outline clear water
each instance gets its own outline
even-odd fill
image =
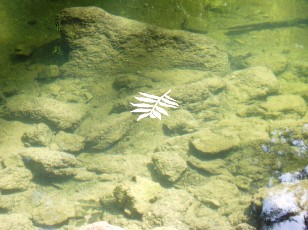
[[[308,2],[303,0],[243,1],[198,0],[194,1],[173,0],[155,1],[130,0],[106,1],[95,0],[75,1],[1,0],[0,5],[0,131],[0,192],[0,216],[6,224],[2,229],[14,229],[10,223],[19,220],[24,229],[78,229],[83,225],[103,220],[126,229],[151,229],[162,226],[172,229],[233,229],[240,224],[246,223],[258,229],[260,223],[251,201],[260,189],[278,185],[281,173],[300,171],[308,165],[308,14]],[[60,67],[71,60],[73,53],[79,52],[80,47],[67,47],[60,35],[61,28],[56,23],[56,16],[65,8],[75,6],[97,6],[111,14],[172,30],[179,30],[212,38],[225,48],[229,58],[230,72],[225,74],[211,73],[211,69],[204,71],[185,66],[164,69],[174,56],[161,60],[162,66],[140,69],[128,65],[125,72],[109,71],[108,67],[91,66],[91,61],[86,60],[87,66],[80,62],[71,73],[65,72],[54,78],[46,77],[46,68]],[[143,92],[160,96],[170,89],[169,96],[177,100],[180,109],[166,107],[169,116],[162,115],[162,120],[146,118],[136,122],[138,115],[128,112],[134,109],[129,102],[138,103],[134,97]],[[273,73],[278,85],[278,90],[261,95],[262,88],[250,89],[251,81],[236,81],[232,75],[236,71],[257,66],[265,67]],[[136,210],[130,208],[129,199],[121,204],[118,191],[126,191],[127,186],[132,194],[145,201]],[[63,163],[63,170],[54,168],[60,151],[71,154]],[[46,165],[42,167],[31,164],[36,155],[44,158],[51,169],[46,173]],[[40,143],[31,143],[31,133],[38,123],[45,123],[38,134],[32,134]],[[174,180],[159,174],[159,168],[177,176]],[[83,115],[81,123],[68,128],[64,124],[74,124],[72,119]],[[30,111],[19,109],[28,106],[38,108]],[[117,63],[117,58],[111,57],[115,64],[110,64],[111,71]],[[78,161],[74,166],[67,167],[67,162]],[[100,63],[92,55],[93,63]],[[258,97],[249,97],[254,93],[258,93]],[[207,148],[211,149],[210,154],[205,153]],[[161,43],[159,49],[168,45]]]

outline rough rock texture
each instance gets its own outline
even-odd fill
[[[190,157],[188,161],[189,165],[193,167],[206,172],[213,175],[226,174],[224,175],[229,174],[228,170],[227,170],[225,161],[221,159],[210,160],[204,161],[199,160],[193,157]]]
[[[242,224],[238,224],[235,228],[235,230],[256,230],[256,228],[246,223],[240,223]]]
[[[129,74],[125,74],[118,76],[113,83],[113,87],[116,89],[123,91],[123,90],[128,91],[128,92],[139,88],[146,87],[151,87],[153,83],[152,83],[151,79],[145,78],[147,77],[142,77],[137,75]]]
[[[181,107],[190,111],[196,111],[201,110],[205,108],[204,103],[212,94],[217,94],[221,91],[225,90],[226,88],[226,84],[223,79],[215,77],[211,78],[206,78],[202,80],[185,85],[181,85],[175,88],[172,92],[172,94],[173,98],[179,100]]]
[[[61,131],[60,132],[56,134],[55,138],[54,138],[52,143],[51,146],[52,149],[62,151],[75,153],[73,152],[79,152],[84,148],[85,140],[83,137],[75,134],[68,133]]]
[[[265,115],[268,116],[274,116],[276,117],[284,113],[293,113],[302,116],[305,114],[306,110],[306,104],[305,100],[301,97],[296,95],[280,95],[276,96],[271,96],[267,98],[266,102],[260,105],[261,108],[265,109]]]
[[[22,168],[8,168],[10,167],[0,170],[0,176],[1,180],[0,181],[0,191],[11,192],[27,190],[30,185],[30,182],[32,178],[32,175],[30,171],[26,169]]]
[[[302,61],[298,61],[294,62],[292,67],[293,67],[297,75],[299,75],[301,77],[306,78],[308,75],[308,62],[303,59]]]
[[[34,46],[30,44],[19,44],[15,47],[14,54],[15,56],[21,58],[27,58],[32,55],[32,54],[34,51]]]
[[[50,65],[48,66],[47,66],[41,70],[38,74],[38,78],[36,79],[43,80],[50,80],[56,78],[60,76],[60,71],[59,66],[55,65]]]
[[[79,132],[81,136],[85,137],[86,141],[86,147],[93,151],[97,151],[104,150],[110,147],[115,144],[123,138],[127,133],[129,128],[132,123],[132,119],[131,114],[127,113],[121,113],[123,114],[114,115],[110,116],[102,122],[98,124],[94,122],[93,126],[89,126]]]
[[[76,104],[70,104],[61,102],[54,99],[42,97],[38,97],[25,95],[17,95],[7,100],[6,109],[6,116],[10,119],[15,118],[15,119],[38,122],[45,122],[60,129],[72,129],[79,125],[79,124],[85,115],[86,110],[82,105]]]
[[[23,151],[21,155],[26,166],[31,170],[34,175],[39,177],[56,178],[62,178],[71,177],[76,174],[74,167],[75,168],[81,165],[74,156],[65,152],[53,151],[46,148],[30,148]]]
[[[6,99],[2,92],[0,90],[0,105],[3,105],[5,103]]]
[[[184,190],[176,189],[170,188],[172,189],[167,189],[163,191],[161,195],[161,199],[157,200],[156,202],[152,204],[148,212],[143,216],[143,220],[146,225],[145,229],[170,230],[180,230],[193,229],[194,225],[188,225],[186,218],[190,221],[191,216],[186,216],[187,211],[191,205],[194,201],[193,195]],[[157,227],[158,228],[152,228],[157,226],[161,226],[161,228]]]
[[[12,214],[0,215],[0,229],[5,230],[34,230],[38,228],[34,227],[30,219],[25,216],[21,214],[19,214],[15,213],[17,214]]]
[[[160,29],[149,25],[120,17],[111,15],[99,8],[93,7],[76,7],[64,9],[60,14],[58,20],[62,36],[73,50],[70,53],[70,61],[64,64],[61,70],[64,76],[91,76],[108,71],[125,72],[148,69],[167,69],[180,67],[184,66],[189,69],[198,69],[221,73],[226,73],[229,69],[227,54],[225,50],[207,36],[180,31]]]
[[[83,226],[79,229],[82,230],[124,230],[123,228],[116,226],[108,224],[106,221],[101,221],[97,222]]]
[[[259,55],[252,55],[254,56],[248,58],[247,62],[248,66],[264,66],[271,70],[276,75],[278,75],[282,73],[287,69],[288,65],[288,60],[286,56],[278,53],[272,53],[268,55],[266,55],[263,53]]]
[[[215,209],[219,208],[226,209],[231,208],[231,204],[235,202],[236,202],[236,197],[240,195],[240,192],[236,186],[232,183],[218,179],[210,179],[205,185],[195,188],[191,189],[191,191],[198,200],[205,204],[209,207],[211,207]],[[230,197],[226,197],[226,195],[221,191],[228,191],[228,196]],[[226,211],[228,210],[223,210]]]
[[[2,213],[8,213],[11,209],[12,211],[12,207],[13,205],[10,201],[12,200],[8,197],[10,196],[4,195],[0,195],[0,209]]]
[[[222,153],[235,148],[239,147],[240,141],[239,137],[234,135],[230,136],[232,137],[227,137],[223,135],[219,135],[214,133],[210,130],[208,129],[204,129],[194,135],[194,140],[191,141],[191,144],[194,148],[196,150],[204,155],[214,155],[220,153]]]
[[[100,181],[126,181],[137,175],[145,175],[150,176],[150,174],[147,170],[147,165],[151,164],[151,159],[147,156],[143,154],[130,154],[128,158],[126,154],[95,154],[93,157],[93,154],[87,156],[82,154],[77,157],[83,162],[84,161],[88,171],[95,173],[98,175]]]
[[[200,229],[213,230],[220,229],[229,230],[233,230],[231,223],[228,220],[225,216],[218,213],[217,212],[217,211],[210,208],[202,203],[198,202],[194,202],[188,209],[185,216],[185,221],[187,222],[188,226],[194,226],[194,229]],[[188,228],[183,228],[185,229],[181,229],[181,230],[185,230]]]
[[[194,118],[191,113],[190,113],[186,110],[178,110],[172,113],[173,119],[169,119],[164,122],[164,126],[163,126],[167,134],[169,134],[176,135],[176,134],[180,135],[190,133],[196,131],[198,128],[198,123]]]
[[[151,205],[158,197],[162,189],[159,184],[152,181],[143,177],[135,176],[131,182],[125,182],[117,186],[114,190],[114,195],[120,205],[124,208],[124,212],[128,215],[132,217],[139,217],[146,213],[149,209]]]
[[[252,67],[242,70],[236,71],[231,74],[226,78],[227,82],[227,93],[230,97],[239,101],[240,102],[247,102],[253,99],[263,98],[274,93],[278,93],[279,87],[279,82],[275,76],[270,70],[265,67]]]
[[[22,140],[25,145],[38,146],[48,146],[52,138],[53,134],[51,130],[48,126],[43,123],[39,123],[41,124],[36,124],[31,127],[27,130],[25,131],[22,137]]]
[[[66,199],[62,198],[54,198],[47,196],[45,196],[41,202],[43,202],[39,206],[34,208],[32,211],[32,218],[33,220],[37,225],[50,227],[55,226],[62,224],[67,221],[71,218],[75,216],[75,211],[74,204]]]
[[[238,149],[239,146],[254,143],[257,141],[269,141],[269,136],[267,130],[267,123],[260,119],[234,119],[230,118],[230,119],[221,120],[211,126],[211,129],[207,128],[200,129],[200,131],[192,134],[191,146],[199,153],[205,156],[214,156],[231,150]]]
[[[152,161],[154,166],[154,168],[157,173],[168,181],[173,183],[177,181],[181,176],[186,169],[187,167],[186,161],[177,154],[178,153],[172,152],[158,152],[152,157]]]

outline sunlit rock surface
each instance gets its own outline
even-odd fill
[[[175,152],[157,152],[152,158],[154,169],[158,176],[170,182],[176,182],[182,175],[186,169],[187,167],[186,161],[182,158]]]
[[[50,98],[41,97],[37,97],[29,95],[17,95],[9,99],[6,104],[6,117],[13,119],[17,119],[23,121],[41,122],[45,122],[60,129],[72,129],[77,127],[80,123],[84,117],[86,112],[85,107],[79,104],[70,103],[66,103]]]
[[[11,229],[18,230],[33,230],[37,229],[33,224],[29,217],[26,216],[22,214],[7,214],[3,215],[0,215],[0,229],[7,230]]]
[[[98,222],[97,222],[83,226],[79,229],[82,230],[123,230],[125,229],[117,226],[116,226],[108,224],[106,221],[100,221]]]
[[[34,223],[37,225],[47,227],[52,226],[56,226],[60,224],[62,224],[75,216],[75,211],[74,204],[70,202],[69,201],[68,199],[64,199],[59,197],[54,197],[44,196],[40,202],[41,202],[41,204],[33,209],[31,215],[32,213],[32,218]]]
[[[82,128],[78,131],[80,135],[85,138],[85,143],[86,147],[93,151],[100,151],[108,149],[114,145],[126,136],[132,124],[132,120],[129,113],[122,113],[118,115],[112,115],[100,122],[95,121],[91,122],[88,126]]]
[[[13,192],[27,190],[30,186],[30,180],[32,179],[32,175],[30,171],[24,168],[20,167],[16,167],[12,168],[8,168],[2,169],[0,171],[0,179],[1,177],[0,186],[0,191],[9,192]]]
[[[148,179],[141,177],[137,176],[130,182],[126,182],[121,184],[116,187],[114,191],[114,195],[117,201],[121,207],[123,207],[124,211],[128,216],[135,217],[139,217],[145,214],[149,209],[154,201],[157,200],[162,189],[159,184]]]
[[[57,178],[66,178],[74,176],[77,172],[73,169],[81,165],[79,161],[72,155],[64,152],[50,150],[47,148],[29,148],[21,152],[22,158],[25,164],[32,172],[36,177]]]
[[[70,61],[64,64],[61,70],[64,76],[81,77],[93,76],[98,73],[114,72],[123,73],[148,69],[170,69],[184,66],[189,69],[197,69],[220,73],[224,73],[228,72],[229,68],[227,53],[221,46],[207,36],[180,31],[162,29],[146,24],[124,18],[112,15],[99,8],[93,7],[75,7],[64,9],[60,14],[58,20],[59,26],[62,36],[71,48],[70,57]]]

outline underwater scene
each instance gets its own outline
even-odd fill
[[[251,230],[308,230],[308,0],[63,0],[0,0],[0,230]]]

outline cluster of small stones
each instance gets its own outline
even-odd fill
[[[247,223],[250,218],[243,212],[250,208],[251,197],[248,191],[267,180],[272,170],[283,171],[283,165],[272,166],[272,152],[282,155],[280,143],[289,145],[288,153],[297,154],[300,159],[306,159],[307,155],[307,106],[305,100],[299,95],[280,94],[280,84],[274,73],[266,67],[252,67],[229,73],[229,65],[226,51],[206,36],[178,31],[170,31],[157,28],[150,29],[144,24],[113,16],[95,7],[79,8],[64,9],[58,18],[63,39],[77,51],[70,53],[70,60],[61,67],[51,65],[40,70],[36,80],[47,85],[60,78],[84,77],[90,74],[107,74],[108,66],[114,66],[110,71],[118,76],[112,84],[120,99],[110,107],[109,115],[102,118],[100,113],[95,114],[96,104],[91,107],[86,104],[91,100],[91,95],[82,103],[75,99],[65,101],[56,96],[11,95],[7,97],[0,93],[0,104],[3,108],[3,118],[21,121],[26,127],[21,139],[25,148],[20,150],[18,157],[22,160],[12,167],[2,162],[0,189],[0,210],[7,214],[0,216],[5,229],[35,229],[34,225],[49,228],[63,226],[67,224],[81,226],[76,220],[96,222],[103,216],[110,222],[133,229],[235,229],[256,229]],[[302,205],[298,197],[304,197],[307,178],[307,166],[302,171],[281,174],[279,178],[281,183],[269,189],[260,190],[253,202],[264,228],[273,229],[291,219],[303,224],[307,218],[307,198]],[[180,109],[170,112],[170,118],[157,125],[150,118],[140,125],[129,112],[128,101],[120,96],[133,96],[138,89],[154,87],[150,94],[160,95],[164,90],[154,84],[169,78],[171,74],[180,75],[191,74],[194,79],[174,86],[172,96],[180,102]],[[14,194],[24,192],[30,202],[31,218],[26,214],[8,214],[15,211]],[[102,221],[85,226],[80,229],[122,229]],[[285,121],[291,118],[297,120],[296,127],[301,126],[302,132],[296,132],[292,129],[282,130]],[[33,52],[26,47],[18,47],[15,55],[30,56]],[[269,134],[269,121],[274,118],[283,122]],[[152,62],[152,56],[156,54],[159,60],[168,60],[171,52],[174,56],[172,61]],[[153,54],[145,57],[137,55],[139,47],[143,54],[146,48]],[[48,194],[41,182],[55,189]],[[259,147],[259,157],[248,151]],[[72,196],[64,198],[61,194],[65,190]],[[281,207],[281,198],[290,202]],[[157,46],[157,42],[167,43],[166,47]],[[116,220],[111,213],[122,213]],[[184,65],[191,70],[176,69]],[[124,74],[130,65],[132,73]],[[140,67],[145,68],[144,73],[139,72]],[[148,47],[144,47],[144,41],[148,42]],[[157,135],[153,135],[147,128]]]

